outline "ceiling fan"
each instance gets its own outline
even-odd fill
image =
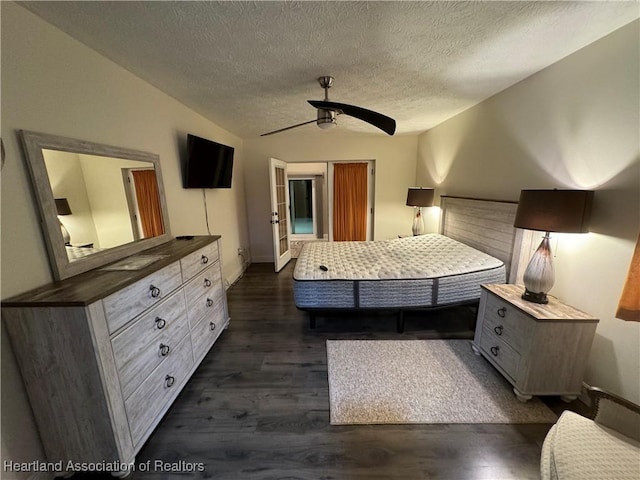
[[[336,117],[342,114],[353,117],[368,123],[382,130],[389,135],[395,134],[396,124],[395,120],[385,115],[366,109],[357,106],[329,101],[328,94],[328,90],[333,84],[334,78],[330,76],[323,76],[318,78],[318,82],[325,92],[325,97],[323,101],[317,100],[310,100],[307,102],[317,109],[317,118],[312,120],[262,134],[260,136],[267,136],[316,122],[319,127],[325,129],[331,128],[337,124]]]

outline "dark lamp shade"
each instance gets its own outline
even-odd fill
[[[72,214],[67,198],[57,198],[56,197],[55,202],[57,213],[57,215],[70,215]]]
[[[434,194],[434,190],[431,188],[409,188],[408,191],[406,204],[407,206],[424,207],[429,207],[433,206]]]
[[[594,192],[583,190],[552,190],[521,190],[514,226],[518,228],[548,232],[575,233],[588,233],[588,229]]]

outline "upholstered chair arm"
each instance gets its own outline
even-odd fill
[[[595,387],[589,387],[587,392],[591,400],[592,408],[591,417],[596,423],[612,429],[624,435],[637,441],[640,441],[640,406],[633,403],[614,394],[602,390]]]

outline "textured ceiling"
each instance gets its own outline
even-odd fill
[[[324,98],[316,77],[331,74],[336,80],[329,99],[378,111],[397,119],[397,133],[416,133],[428,129],[640,17],[638,2],[564,1],[465,2],[461,1],[415,2],[138,2],[25,2],[21,5],[241,138],[249,138],[274,129],[314,119],[316,110],[305,101]],[[342,115],[334,131],[351,131],[385,134],[367,124]],[[313,123],[278,135],[320,131]]]

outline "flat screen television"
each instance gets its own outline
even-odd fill
[[[184,188],[231,188],[234,150],[234,148],[209,140],[189,134],[187,136],[187,153],[184,183]]]

